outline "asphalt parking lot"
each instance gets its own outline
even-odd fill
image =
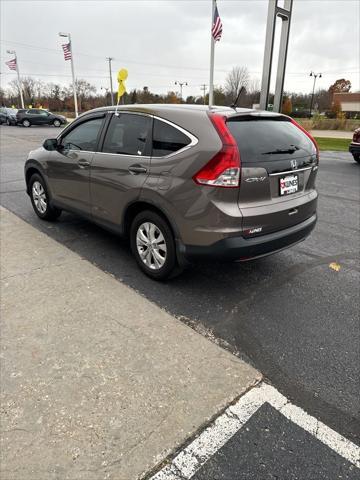
[[[63,214],[58,222],[52,224],[41,222],[35,215],[24,189],[23,166],[28,152],[40,145],[43,139],[56,136],[58,130],[52,127],[25,128],[1,126],[1,204],[29,223],[92,262],[215,342],[254,365],[282,394],[330,427],[356,444],[360,444],[359,386],[360,370],[359,285],[359,230],[360,168],[348,153],[326,152],[321,153],[318,181],[319,198],[319,220],[315,231],[306,241],[290,249],[270,257],[243,264],[219,264],[213,261],[192,266],[182,276],[162,285],[152,281],[140,273],[124,241],[113,235],[71,214]],[[263,410],[253,422],[272,425],[275,414],[270,410]],[[280,433],[276,431],[267,437],[267,443],[279,445],[283,440],[274,438]],[[288,425],[282,425],[281,432],[289,430],[291,438],[297,437]],[[231,478],[216,473],[213,465],[212,478]],[[199,473],[197,478],[209,478],[209,474]],[[340,266],[340,270],[329,267],[334,263]]]

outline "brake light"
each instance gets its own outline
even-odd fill
[[[291,123],[292,123],[298,128],[305,133],[308,137],[313,143],[315,147],[316,151],[317,162],[318,160],[319,162],[319,148],[316,141],[312,135],[303,127],[292,118],[291,119]]]
[[[201,170],[194,175],[193,179],[197,184],[216,187],[220,187],[235,188],[239,186],[240,174],[240,154],[235,140],[231,133],[226,125],[226,118],[218,114],[209,113],[209,117],[215,128],[222,142],[222,148]]]

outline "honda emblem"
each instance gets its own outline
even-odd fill
[[[293,160],[291,160],[291,167],[293,170],[297,169],[298,163],[297,165],[297,160],[295,159]]]

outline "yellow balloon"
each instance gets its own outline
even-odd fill
[[[128,72],[126,69],[122,69],[118,71],[117,79],[118,81],[118,98],[120,98],[126,91],[126,87],[124,82],[127,78],[128,76]]]
[[[122,81],[126,80],[128,76],[128,72],[127,70],[123,68],[124,69],[120,69],[118,72],[117,78],[119,83]]]

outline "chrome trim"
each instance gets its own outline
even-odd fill
[[[150,158],[155,159],[165,159],[170,158],[183,152],[191,148],[197,144],[198,142],[198,138],[183,128],[176,124],[170,121],[152,114],[153,118],[168,124],[169,125],[175,128],[184,134],[191,140],[189,144],[181,149],[168,155],[164,156],[153,156]]]
[[[135,158],[140,159],[148,159],[153,158],[149,156],[135,155],[131,154],[115,153],[105,152],[97,151],[95,152],[90,152],[92,153],[105,155],[109,155],[122,156]]]
[[[358,142],[352,141],[350,145],[352,144],[355,145],[360,145],[360,142]]]
[[[295,173],[303,171],[311,170],[313,167],[311,166],[309,167],[307,167],[295,170],[286,171],[277,173],[272,173],[268,175],[270,176],[275,176],[287,174]]]
[[[165,156],[147,156],[124,154],[120,154],[95,151],[89,153],[103,154],[110,155],[120,155],[129,157],[149,159],[167,159],[179,154],[191,148],[197,144],[199,140],[192,134],[183,128],[176,124],[168,120],[149,113],[137,112],[126,110],[121,109],[116,111],[119,113],[123,113],[135,115],[140,115],[145,116],[156,119],[165,123],[175,128],[184,134],[190,139],[190,143],[188,145],[177,151],[169,154]],[[65,127],[56,139],[62,138],[65,136],[66,132],[73,123],[72,121],[70,124]],[[113,114],[115,113],[115,109],[111,110],[108,110],[104,112],[96,112],[100,115],[109,113]],[[80,117],[86,121],[86,114]],[[75,150],[78,151],[85,152],[87,151],[81,150]],[[93,118],[97,118],[95,114]]]

